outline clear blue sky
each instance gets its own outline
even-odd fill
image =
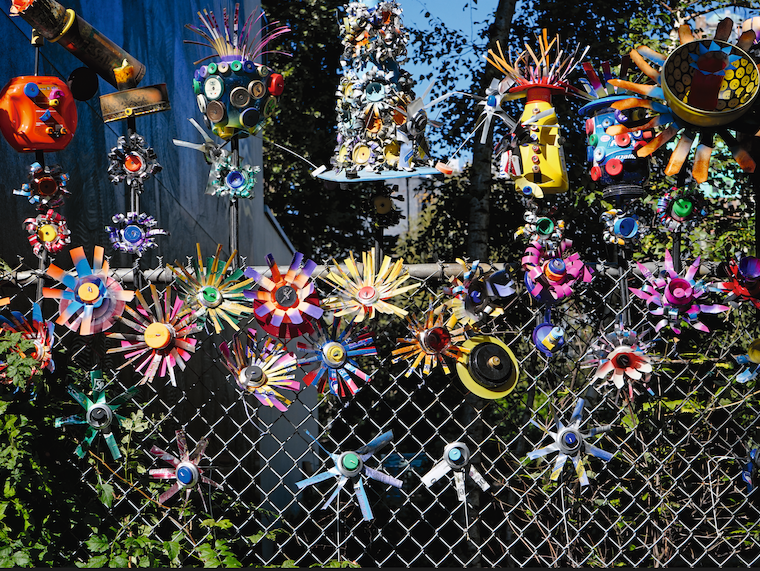
[[[403,10],[402,16],[405,27],[412,29],[431,30],[430,20],[438,18],[450,29],[458,31],[466,38],[477,41],[479,30],[490,24],[499,0],[479,0],[476,5],[472,1],[456,0],[398,0]],[[431,66],[420,64],[415,59],[414,46],[410,46],[409,59],[403,66],[417,81],[420,75],[439,72],[441,62]],[[458,63],[466,68],[484,66],[483,54],[472,51],[457,55]],[[414,87],[417,95],[422,95],[429,82],[423,79]],[[435,133],[431,132],[427,137],[433,146],[433,155],[446,161],[446,157],[437,156],[435,146]],[[457,89],[465,91],[469,86],[469,78],[463,76]],[[461,152],[462,159],[468,160],[472,157],[468,147]],[[434,118],[442,119],[434,110],[431,114]],[[430,12],[430,18],[425,17],[426,12]],[[477,113],[473,102],[473,113]],[[446,129],[445,120],[442,129]]]

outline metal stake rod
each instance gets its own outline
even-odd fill
[[[239,206],[237,198],[232,198],[230,202],[229,221],[229,244],[230,254],[233,258],[230,267],[234,270],[240,266],[239,241]],[[239,168],[240,157],[239,156],[239,141],[237,137],[233,137],[231,140],[232,164],[235,169]]]
[[[129,212],[140,213],[140,194],[142,190],[142,183],[136,183],[128,185],[129,193]],[[135,288],[139,290],[144,286],[143,277],[139,268],[140,256],[136,254],[132,254],[132,270]],[[127,134],[130,139],[136,132],[136,121],[135,116],[131,115],[127,117]]]
[[[40,303],[42,299],[42,292],[44,285],[44,280],[43,276],[47,263],[47,250],[41,249],[41,255],[38,259],[38,263],[39,275],[36,286],[36,302]],[[34,29],[32,29],[31,36],[31,43],[34,47],[34,75],[39,76],[40,58],[40,49],[44,42],[44,38]],[[45,166],[45,157],[43,151],[37,150],[35,153],[35,160],[44,168]]]

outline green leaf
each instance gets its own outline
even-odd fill
[[[101,483],[96,486],[99,490],[99,497],[103,504],[110,508],[112,506],[115,495],[114,489],[112,485],[107,483]]]
[[[22,551],[14,553],[13,560],[16,566],[23,567],[33,566],[31,564],[31,560],[28,554]]]
[[[202,521],[201,525],[205,527],[216,527],[222,529],[228,529],[232,527],[233,523],[228,519],[222,519],[218,521],[212,518],[209,518]]]
[[[163,547],[164,551],[171,561],[173,561],[178,558],[181,548],[181,544],[177,541],[163,541]]]
[[[120,553],[111,558],[109,563],[109,567],[114,568],[127,568],[129,561],[127,557],[124,554]]]
[[[93,535],[85,542],[89,550],[94,553],[100,553],[104,552],[110,548],[110,542],[103,536]]]
[[[87,568],[102,568],[106,566],[108,561],[108,555],[100,555],[91,558],[86,565]]]

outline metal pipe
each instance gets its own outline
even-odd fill
[[[404,266],[412,278],[423,279],[443,278],[460,275],[463,268],[457,263],[447,263],[439,264],[431,263],[429,264],[408,264]],[[154,283],[168,283],[174,279],[172,271],[168,268],[145,270],[141,272],[145,279]],[[23,282],[38,275],[37,271],[27,270],[7,274],[2,278],[8,281]],[[132,268],[114,268],[108,274],[120,281],[128,283],[133,283]],[[601,264],[591,265],[597,272],[614,278],[620,275],[620,270],[615,267],[608,267]],[[700,267],[699,276],[715,276],[718,264],[714,262],[705,262]],[[649,262],[642,264],[655,275],[665,266],[659,262]],[[331,266],[319,264],[313,272],[314,278],[325,274],[330,270]],[[269,270],[268,266],[257,265],[251,267],[263,275]],[[636,266],[630,270],[635,276],[642,277],[641,270]],[[495,270],[504,269],[504,263],[491,264]],[[192,274],[195,270],[191,267],[187,267],[188,272]],[[357,263],[358,270],[362,271],[362,263]],[[346,271],[345,266],[341,265],[342,270]]]
[[[122,48],[114,43],[79,16],[71,9],[67,9],[55,0],[12,0],[11,14],[20,16],[50,42],[57,42],[94,71],[115,88],[120,89],[137,86],[145,74],[145,66]],[[118,84],[113,70],[122,67],[124,60],[133,68],[130,84]]]

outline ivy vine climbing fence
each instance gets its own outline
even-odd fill
[[[369,567],[551,566],[754,566],[760,561],[760,507],[740,476],[759,428],[760,394],[756,381],[736,382],[741,367],[735,360],[759,334],[756,310],[747,307],[703,318],[711,333],[685,329],[679,336],[655,334],[643,303],[621,294],[621,283],[640,288],[643,280],[637,269],[598,265],[591,285],[577,291],[553,316],[566,332],[566,348],[549,359],[531,343],[531,330],[543,320],[543,310],[521,286],[502,315],[484,329],[506,342],[520,362],[519,384],[506,398],[483,400],[468,392],[453,371],[449,377],[436,368],[429,376],[405,375],[405,365],[392,362],[391,351],[405,334],[404,320],[381,318],[370,322],[379,355],[364,361],[375,373],[355,396],[341,400],[304,385],[285,413],[263,407],[248,410],[219,360],[220,335],[199,334],[202,343],[174,388],[163,378],[144,385],[136,399],[118,410],[128,418],[117,434],[127,454],[121,463],[112,462],[104,443],[98,439],[82,461],[72,453],[82,434],[69,426],[70,464],[78,470],[103,518],[92,527],[116,526],[122,537],[142,534],[167,540],[179,531],[196,543],[220,530],[201,525],[209,517],[231,521],[238,559],[247,566],[276,565],[289,560],[302,567],[341,559]],[[622,314],[632,330],[649,332],[650,354],[657,356],[650,389],[629,402],[613,388],[589,389],[592,370],[580,366],[592,339],[611,331]],[[335,488],[335,478],[300,491],[294,483],[332,466],[328,453],[356,449],[390,429],[394,438],[368,464],[404,481],[400,489],[370,480],[366,487],[374,519],[365,523],[350,485],[325,509],[320,509]],[[587,397],[581,428],[612,424],[594,445],[615,455],[609,462],[589,456],[584,465],[591,484],[582,487],[569,461],[557,481],[550,480],[555,455],[531,461],[526,454],[551,442],[541,428],[554,429],[553,408],[559,419],[569,419],[579,397]],[[191,445],[202,438],[210,439],[200,468],[223,488],[200,487],[209,510],[205,513],[197,493],[185,505],[179,495],[159,506],[158,493],[169,485],[153,483],[146,470],[166,466],[148,453],[152,445],[177,451],[175,430],[185,428]],[[69,365],[84,370],[102,368],[110,395],[132,386],[138,377],[108,350],[110,342],[101,334],[85,337],[56,326],[57,346],[65,347]],[[453,440],[468,444],[474,465],[490,486],[485,492],[469,478],[465,481],[466,505],[459,501],[450,474],[427,488],[420,479],[443,457],[444,447]],[[443,300],[442,286],[462,269],[454,264],[407,266],[420,287],[403,305],[415,316]],[[28,308],[36,297],[36,281],[10,275],[3,288],[15,307]],[[144,288],[151,280],[160,290],[171,284],[170,273],[162,266],[142,274]],[[90,558],[89,534],[78,527],[76,561]],[[54,320],[56,304],[43,299],[43,315]],[[132,269],[115,272],[133,290]],[[331,289],[317,277],[319,296],[329,295]],[[57,406],[74,413],[75,402],[69,400]],[[716,267],[703,265],[703,272],[714,275]]]

